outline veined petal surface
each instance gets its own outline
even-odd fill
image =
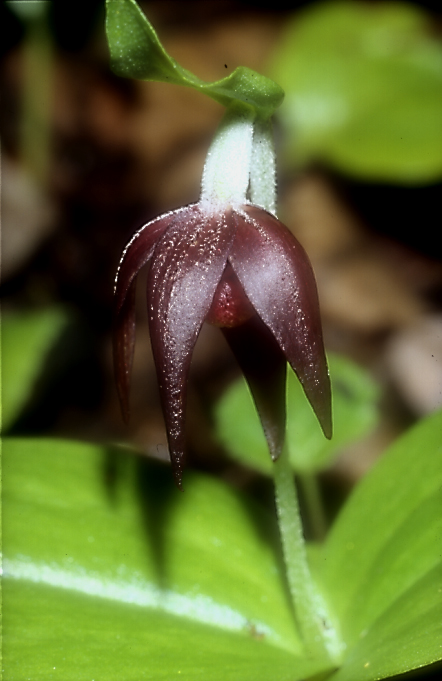
[[[239,228],[229,256],[229,261],[256,311],[275,337],[282,351],[298,377],[326,436],[331,437],[332,431],[330,382],[324,350],[317,289],[312,267],[303,248],[286,227],[271,214],[256,206],[248,205],[234,215]]]
[[[136,232],[123,251],[116,277],[114,295],[113,348],[114,367],[117,389],[124,421],[127,422],[129,418],[129,399],[130,377],[133,360],[135,341],[135,305],[136,277],[141,269],[152,256],[157,241],[174,221],[182,209],[168,213],[147,223]]]
[[[223,273],[236,231],[236,223],[229,211],[211,215],[201,210],[198,205],[192,205],[182,212],[179,219],[174,222],[157,244],[148,277],[147,286],[147,297],[150,333],[161,398],[168,436],[170,454],[177,483],[181,487],[182,459],[184,447],[184,429],[188,374],[193,350],[202,325],[210,309],[215,292]]]

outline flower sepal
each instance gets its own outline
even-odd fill
[[[331,437],[331,391],[322,337],[317,291],[313,271],[304,249],[286,227],[271,214],[259,207],[247,204],[239,208],[226,208],[220,212],[207,211],[202,203],[196,203],[164,215],[148,223],[137,232],[124,250],[117,276],[115,290],[114,356],[118,390],[123,414],[129,418],[129,383],[135,337],[135,281],[142,266],[148,265],[147,302],[150,333],[168,439],[170,455],[177,483],[181,487],[185,437],[187,386],[192,354],[204,321],[220,326],[249,384],[266,436],[272,458],[277,459],[284,443],[286,362],[291,365],[298,377],[326,436]]]

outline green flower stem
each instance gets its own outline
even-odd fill
[[[251,203],[262,207],[276,216],[276,166],[272,124],[270,120],[257,120],[254,129],[250,175],[250,199]]]
[[[280,457],[273,465],[276,502],[279,525],[287,573],[287,577],[299,630],[304,643],[307,654],[317,657],[323,657],[334,658],[338,651],[333,630],[329,622],[329,618],[323,601],[313,581],[308,562],[300,515],[296,489],[289,461],[287,447],[284,447]]]
[[[317,476],[313,474],[305,473],[298,476],[299,481],[302,487],[302,491],[308,513],[308,517],[311,524],[312,533],[315,541],[322,541],[325,537],[327,529],[327,525]]]

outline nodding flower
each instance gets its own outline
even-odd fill
[[[303,248],[291,233],[274,215],[251,203],[213,206],[202,201],[165,214],[147,223],[136,232],[124,250],[116,276],[114,326],[114,358],[117,386],[124,420],[129,418],[129,386],[135,340],[135,293],[136,277],[143,266],[148,265],[147,300],[149,328],[172,464],[177,484],[181,487],[184,448],[187,383],[193,350],[203,323],[207,322],[221,328],[248,382],[266,437],[272,458],[278,458],[284,442],[285,426],[285,387],[287,361],[296,373],[326,437],[330,438],[332,432],[330,383],[324,349],[316,284],[312,268]]]

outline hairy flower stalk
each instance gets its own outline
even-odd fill
[[[203,172],[201,196],[199,202],[162,215],[140,228],[126,246],[120,262],[115,285],[114,358],[118,391],[124,418],[129,418],[129,387],[135,339],[135,289],[137,273],[147,264],[147,304],[150,333],[168,439],[171,461],[177,484],[181,487],[183,458],[185,449],[185,417],[188,377],[193,350],[203,323],[207,322],[218,326],[224,334],[246,378],[261,420],[272,458],[276,461],[284,447],[286,366],[288,362],[296,373],[326,437],[332,437],[330,384],[324,350],[315,277],[305,251],[291,233],[275,216],[275,164],[270,121],[256,118],[251,108],[237,102],[229,107],[209,151]],[[311,652],[325,651],[325,643],[318,624],[318,615],[301,531],[293,532],[293,520],[299,529],[300,523],[293,480],[287,467],[282,475],[278,466],[275,482],[281,532],[288,567],[288,577],[300,629]]]

